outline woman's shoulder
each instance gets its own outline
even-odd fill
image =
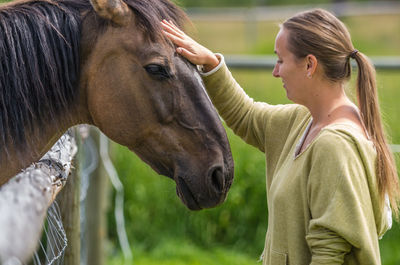
[[[364,181],[368,179],[367,183],[375,183],[375,174],[376,152],[372,142],[368,140],[360,133],[349,125],[336,124],[328,126],[321,131],[319,136],[315,140],[308,155],[309,162],[312,168],[318,169],[318,174],[317,178],[311,178],[313,183],[319,183],[324,184],[328,183],[333,186],[337,183],[341,182],[345,179],[352,179],[357,182]]]
[[[318,136],[316,137],[315,142],[313,147],[315,151],[327,153],[333,155],[339,155],[342,159],[346,159],[350,156],[352,156],[355,154],[359,156],[361,155],[373,158],[376,154],[374,146],[372,141],[367,138],[363,132],[358,129],[355,125],[348,123],[337,123],[335,124],[331,124],[323,128]]]

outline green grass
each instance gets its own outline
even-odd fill
[[[170,239],[172,240],[162,240],[155,248],[150,251],[143,252],[141,249],[133,248],[133,260],[132,264],[139,265],[204,265],[202,264],[213,265],[227,264],[232,265],[257,265],[257,259],[242,253],[224,248],[205,249],[197,246],[190,242]],[[124,261],[122,256],[119,254],[111,257],[108,264],[113,265],[118,265],[123,264]]]

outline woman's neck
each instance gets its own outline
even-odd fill
[[[309,101],[304,104],[309,110],[313,118],[313,126],[319,126],[323,127],[334,122],[338,119],[344,118],[349,115],[347,113],[349,108],[354,109],[355,106],[347,96],[344,90],[343,84],[339,83],[326,82],[322,83],[322,82],[312,90],[316,92]]]

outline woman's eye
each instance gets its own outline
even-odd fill
[[[277,60],[277,63],[280,64],[284,61],[281,60]]]
[[[164,66],[156,64],[149,64],[144,67],[147,72],[148,73],[156,77],[166,79],[166,78],[170,78],[171,76],[168,71]]]

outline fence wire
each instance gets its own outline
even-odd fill
[[[62,265],[64,262],[64,256],[65,250],[68,244],[67,236],[62,223],[61,214],[57,202],[54,201],[52,205],[48,208],[46,222],[44,226],[43,239],[40,243],[40,247],[39,248],[34,255],[33,260],[33,265]]]
[[[85,126],[80,126],[80,134],[82,138],[82,148],[81,171],[81,184],[80,205],[81,215],[80,219],[81,225],[81,265],[86,265],[88,261],[88,248],[86,240],[87,238],[86,224],[87,220],[86,211],[85,212],[87,194],[91,179],[91,175],[97,168],[100,162],[103,163],[105,169],[113,186],[116,191],[115,205],[114,207],[117,233],[120,245],[125,258],[125,262],[132,265],[132,255],[125,227],[125,219],[123,210],[124,206],[124,194],[123,185],[109,156],[108,146],[109,142],[107,137],[100,133],[100,139],[99,148],[98,150],[97,145],[89,133],[91,127]]]

